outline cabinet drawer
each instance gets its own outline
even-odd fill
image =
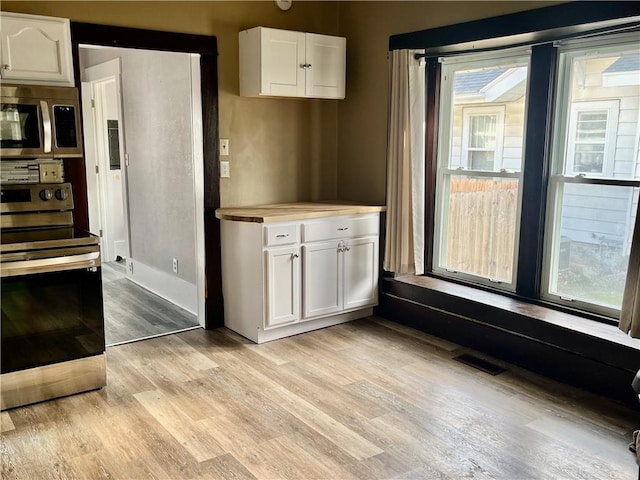
[[[371,235],[377,235],[379,232],[379,216],[376,214],[357,217],[335,217],[325,220],[303,223],[303,239],[305,243],[310,242],[344,238],[350,238]]]
[[[298,225],[294,224],[289,224],[287,225],[268,225],[264,227],[264,242],[265,246],[277,246],[298,243]]]

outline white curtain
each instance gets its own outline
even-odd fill
[[[384,264],[384,269],[397,275],[406,274],[415,274],[419,275],[424,273],[424,179],[425,77],[424,60],[417,60],[414,54],[422,52],[415,50],[395,50],[389,53],[389,106],[387,159],[386,230]]]
[[[640,209],[636,215],[636,219],[630,255],[620,320],[619,328],[634,338],[640,338]]]

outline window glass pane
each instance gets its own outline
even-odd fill
[[[469,162],[473,170],[491,170],[494,164],[494,160],[495,152],[491,151],[469,151]]]
[[[579,52],[574,51],[561,54],[564,62],[568,62],[568,69],[563,81],[567,82],[569,98],[567,107],[567,116],[564,164],[560,170],[569,175],[583,173],[588,176],[604,176],[609,178],[640,179],[637,138],[640,102],[640,50],[637,46],[621,45],[610,47],[594,48]]]
[[[578,112],[576,141],[594,141],[600,143],[604,143],[607,123],[607,111],[602,112]]]
[[[633,228],[638,205],[638,188],[618,186],[566,183],[563,187],[558,203],[559,226],[555,233],[550,284],[550,293],[618,310],[621,306]]]
[[[451,169],[463,168],[472,170],[499,171],[503,169],[511,171],[520,171],[522,167],[525,100],[528,64],[519,59],[501,62],[493,60],[493,66],[486,61],[479,61],[471,66],[468,62],[459,66],[451,66],[449,87],[451,92],[446,108],[451,108],[451,131],[450,129],[448,164]],[[479,149],[490,151],[484,158],[492,161],[475,162],[478,157],[470,152]]]
[[[483,148],[495,150],[496,146],[496,141],[497,115],[474,115],[470,117],[470,123],[469,148]]]
[[[579,308],[612,315],[620,309],[635,218],[637,211],[640,173],[637,141],[640,104],[640,49],[636,43],[598,44],[577,49],[569,47],[559,55],[560,67],[556,98],[552,174],[549,192],[549,210],[545,262],[548,267],[543,295],[560,302],[571,302]]]
[[[520,221],[520,172],[523,167],[525,110],[530,52],[524,49],[519,52],[481,54],[442,60],[438,141],[438,174],[436,182],[436,208],[433,269],[450,276],[494,285],[509,291],[515,288],[516,247]]]
[[[517,224],[517,212],[519,180],[510,178],[502,178],[452,175],[444,177],[448,187],[448,198],[444,199],[446,203],[446,227],[442,243],[441,265],[446,269],[480,276],[499,281],[511,283],[513,279],[514,250]]]
[[[575,146],[575,157],[574,172],[583,173],[602,173],[604,165],[604,144],[580,144]]]

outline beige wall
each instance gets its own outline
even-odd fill
[[[2,10],[64,17],[76,21],[217,36],[219,46],[220,136],[231,140],[231,179],[221,179],[221,201],[223,206],[333,198],[383,203],[385,195],[387,71],[386,55],[390,35],[445,25],[545,6],[553,2],[524,1],[520,2],[463,2],[373,1],[311,2],[295,0],[290,11],[280,12],[271,1],[255,2],[56,2],[28,2],[2,1]],[[347,99],[343,101],[253,99],[238,97],[238,31],[258,25],[347,36]]]

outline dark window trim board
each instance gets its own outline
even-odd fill
[[[215,36],[209,36],[72,22],[71,29],[74,69],[77,85],[81,84],[79,68],[79,45],[84,44],[126,48],[192,53],[200,55],[203,141],[204,185],[205,301],[205,327],[209,329],[224,325],[221,270],[220,223],[215,217],[215,209],[220,206],[219,164],[218,159],[218,107],[217,40]],[[86,186],[76,205],[76,222],[79,227],[88,229],[87,197]],[[73,171],[76,183],[84,186],[84,163],[77,162]]]
[[[639,2],[615,1],[576,1],[510,14],[391,36],[389,42],[389,49],[426,49],[427,55],[436,55],[440,53],[450,53],[456,51],[466,51],[501,48],[507,45],[522,45],[556,40],[615,26],[626,26],[630,23],[640,21],[640,7]]]

